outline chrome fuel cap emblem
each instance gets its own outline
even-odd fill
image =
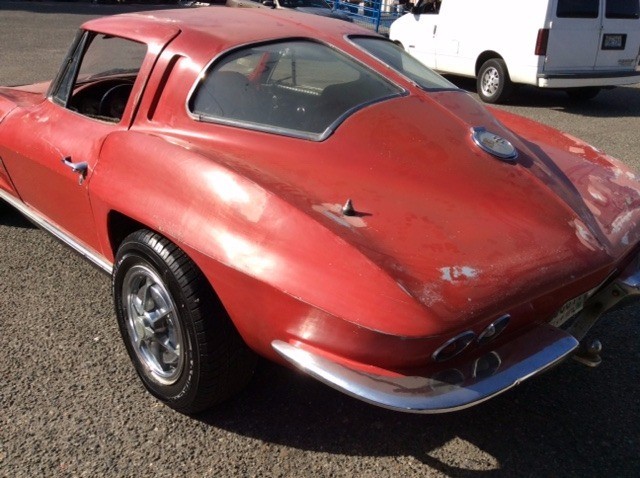
[[[504,161],[513,162],[517,157],[517,151],[513,145],[508,140],[488,131],[483,127],[474,127],[472,130],[472,138],[475,144],[488,153]]]

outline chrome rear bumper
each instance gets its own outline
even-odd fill
[[[304,349],[303,347],[275,340],[271,346],[289,362],[326,384],[342,392],[375,405],[399,411],[419,413],[440,413],[459,410],[478,404],[513,387],[559,362],[569,355],[580,343],[566,332],[545,324],[536,327],[489,353],[463,366],[441,371],[430,377],[421,376],[383,375],[373,374],[350,368]]]
[[[417,413],[441,413],[459,410],[478,404],[512,388],[527,379],[546,370],[566,358],[580,346],[580,342],[601,316],[622,300],[631,297],[640,297],[640,259],[636,258],[619,277],[605,284],[587,300],[583,309],[566,331],[547,324],[539,324],[481,357],[472,359],[468,362],[436,373],[430,376],[410,376],[382,370],[377,373],[356,369],[306,349],[303,344],[274,340],[271,345],[284,359],[317,379],[346,394],[375,405],[394,410]]]

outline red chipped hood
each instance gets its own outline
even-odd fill
[[[500,114],[508,129],[465,92],[442,92],[425,97],[409,96],[372,105],[351,116],[323,143],[303,141],[293,149],[289,139],[255,133],[266,139],[255,144],[255,151],[247,151],[243,145],[240,155],[251,157],[251,168],[237,164],[242,173],[303,210],[371,260],[426,309],[445,324],[471,323],[587,276],[597,269],[601,274],[640,239],[640,184],[626,167],[567,135],[515,116]],[[478,148],[471,139],[471,127],[481,126],[510,140],[518,150],[518,160],[513,164],[502,161]],[[345,217],[339,207],[350,198],[358,215]]]

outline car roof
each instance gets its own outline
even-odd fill
[[[203,40],[210,40],[221,46],[227,46],[264,41],[285,37],[330,38],[336,39],[348,34],[357,34],[374,35],[371,31],[344,21],[282,9],[241,9],[216,6],[199,8],[171,9],[133,13],[104,17],[86,22],[82,28],[117,35],[121,35],[144,42],[159,41],[178,31]]]

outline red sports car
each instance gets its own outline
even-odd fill
[[[577,139],[521,117],[485,108],[470,96],[412,59],[393,43],[353,24],[286,11],[203,8],[129,14],[89,21],[80,30],[52,83],[0,88],[0,197],[112,276],[116,313],[126,348],[145,387],[158,398],[180,412],[195,413],[233,395],[249,381],[258,355],[297,367],[333,387],[362,400],[396,410],[427,413],[458,410],[490,398],[572,355],[591,365],[598,364],[598,343],[579,343],[599,316],[621,300],[640,293],[640,181],[624,165]]]

